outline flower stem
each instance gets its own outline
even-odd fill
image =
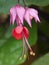
[[[20,2],[20,0],[18,0],[18,5]]]
[[[27,4],[25,0],[23,0],[25,8],[27,5]]]
[[[27,52],[26,42],[24,37],[24,33],[22,33],[23,41],[23,46],[24,54],[28,53]]]
[[[23,38],[23,51],[24,59],[27,54],[27,50],[26,43],[24,37]]]

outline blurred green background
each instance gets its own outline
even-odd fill
[[[28,28],[30,32],[30,36],[28,40],[29,41],[31,46],[33,50],[36,54],[35,56],[31,56],[29,53],[29,49],[27,53],[29,54],[28,55],[27,58],[22,58],[22,60],[19,59],[21,56],[23,48],[23,44],[22,40],[19,41],[14,39],[11,34],[12,30],[16,25],[17,24],[11,25],[10,24],[10,16],[9,12],[10,8],[18,3],[18,0],[13,0],[15,1],[11,0],[6,1],[8,0],[0,0],[0,65],[49,65],[49,0],[29,0],[31,1],[27,0],[25,2],[28,7],[31,7],[37,9],[39,13],[39,17],[41,22],[40,23],[36,23],[33,19],[32,22],[32,27],[31,29],[25,21],[25,24],[24,25]],[[20,3],[23,7],[24,5],[24,1],[22,0],[20,0]]]

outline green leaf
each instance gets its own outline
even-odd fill
[[[0,65],[17,65],[23,62],[25,62],[23,61],[27,58],[22,58],[22,60],[20,60],[20,59],[22,52],[22,40],[18,41],[13,38],[11,38],[7,41],[6,42],[0,49]]]
[[[2,37],[4,32],[2,31],[4,31],[4,27],[2,26],[0,26],[0,39]]]
[[[42,10],[47,13],[49,14],[49,5],[44,7],[43,6]]]
[[[4,39],[0,39],[0,48],[3,44],[4,46],[4,43],[8,40]]]
[[[36,61],[33,63],[31,64],[34,65],[49,65],[49,53],[47,53],[47,54],[40,58]]]
[[[11,37],[11,33],[12,29],[14,26],[9,26],[7,30],[6,31],[5,33],[4,31],[6,28],[2,26],[0,28],[0,48],[3,44],[4,46],[4,44],[7,40],[8,39]]]
[[[3,13],[7,14],[8,13],[9,15],[10,8],[16,5],[17,3],[18,5],[18,0],[0,0],[0,13]],[[25,0],[27,5],[33,5],[31,4],[39,6],[45,6],[49,5],[49,0],[32,0],[28,1],[30,0]],[[21,0],[20,3],[22,5],[24,5],[24,2]]]
[[[14,25],[10,26],[10,24],[7,30],[4,35],[4,36],[6,39],[10,38],[12,33],[11,34],[13,27],[14,29],[15,25],[13,26]]]
[[[49,5],[49,0],[29,0],[31,1],[27,0],[26,0],[26,4],[29,5],[33,4],[34,5],[41,6],[45,6]]]
[[[5,27],[4,26],[0,26],[0,48],[6,41],[6,39],[4,37],[4,29]]]
[[[21,55],[22,57],[23,47],[23,42],[24,41],[20,40],[19,41],[15,39],[11,36],[12,28],[13,30],[14,26],[9,26],[8,30],[6,31],[4,37],[5,39],[2,38],[0,41],[0,65],[18,65],[22,63],[27,59],[25,58],[23,58],[20,60]],[[33,20],[33,25],[31,29],[28,25],[26,25],[28,28],[30,32],[30,36],[28,40],[30,44],[30,45],[34,45],[36,43],[37,39],[37,27],[35,22]]]
[[[37,24],[33,19],[32,22],[32,28],[29,28],[30,35],[29,39],[29,43],[32,45],[36,44],[37,38]]]
[[[0,0],[0,13],[9,13],[11,7],[17,4],[18,2],[18,0]]]
[[[41,19],[41,24],[40,22],[39,27],[42,31],[42,32],[48,36],[49,36],[49,21],[45,20],[42,18]]]

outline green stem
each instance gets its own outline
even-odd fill
[[[20,2],[20,0],[18,0],[18,5]]]
[[[23,0],[25,8],[27,5],[27,4],[25,0]]]

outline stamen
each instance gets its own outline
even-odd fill
[[[32,50],[27,39],[26,38],[25,36],[25,40],[30,50],[32,51]]]
[[[24,56],[25,59],[27,57],[25,53]]]
[[[32,50],[30,45],[29,44],[28,40],[27,40],[25,36],[25,40],[27,44],[30,51],[30,55],[36,56],[35,55],[35,54]]]
[[[22,57],[24,55],[25,51],[25,45],[24,36],[23,39],[23,52]]]
[[[27,51],[27,47],[26,42],[24,36],[24,31],[22,34],[23,42],[23,46],[24,52],[26,55]]]
[[[31,55],[35,56],[35,53],[31,51],[30,54]]]

